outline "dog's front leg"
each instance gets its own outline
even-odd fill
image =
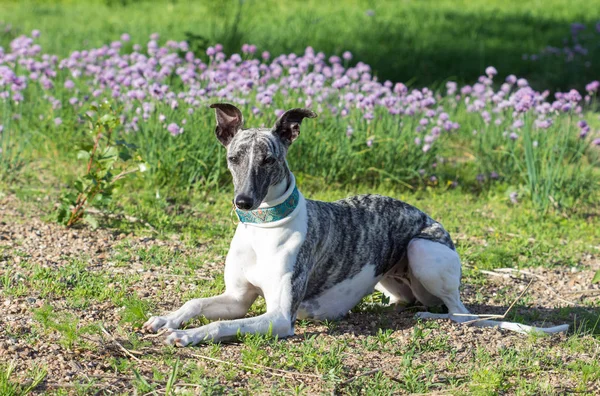
[[[227,292],[215,297],[194,299],[187,302],[178,309],[164,316],[152,316],[142,327],[148,331],[155,332],[161,329],[177,329],[184,323],[195,317],[202,315],[210,320],[223,319],[236,319],[244,316],[253,302],[257,298],[257,293],[248,291],[246,295],[237,296]]]
[[[185,330],[172,330],[166,340],[166,343],[182,347],[208,341],[219,342],[235,339],[238,334],[242,335],[247,334],[266,334],[270,332],[273,335],[281,338],[293,335],[294,331],[293,327],[292,318],[280,311],[272,311],[256,317],[233,320],[213,322],[207,325],[197,328]]]
[[[214,322],[199,328],[184,330],[173,330],[167,338],[166,343],[181,346],[194,345],[201,342],[211,341],[215,342],[228,341],[234,338],[239,334],[266,334],[270,332],[274,336],[283,338],[294,334],[294,324],[297,309],[305,291],[308,273],[298,269],[307,268],[300,260],[296,262],[295,254],[285,255],[286,257],[275,257],[265,260],[265,265],[257,267],[257,271],[262,274],[270,272],[271,276],[263,277],[260,287],[264,295],[267,307],[267,313],[256,317]],[[273,262],[278,264],[272,265]]]
[[[224,278],[226,291],[222,294],[214,297],[193,299],[187,302],[177,310],[163,316],[153,316],[142,326],[145,330],[153,332],[163,329],[177,329],[184,323],[195,317],[202,315],[210,320],[225,319],[235,319],[243,317],[258,296],[258,290],[245,278],[243,267],[255,260],[254,254],[248,250],[246,246],[239,242],[240,238],[236,233],[226,260]]]

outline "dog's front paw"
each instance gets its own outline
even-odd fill
[[[145,322],[142,328],[147,331],[152,332],[156,332],[162,329],[178,329],[181,325],[181,321],[167,316],[152,316],[149,320]]]
[[[222,341],[213,323],[202,327],[183,330],[169,330],[169,334],[165,341],[166,344],[181,347],[195,345],[199,343],[212,342],[210,341],[217,342]]]
[[[172,330],[166,339],[165,344],[181,347],[184,347],[190,345],[194,345],[198,343],[194,338],[195,338],[190,332],[189,330]]]

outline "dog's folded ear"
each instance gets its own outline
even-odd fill
[[[280,116],[273,129],[273,133],[279,136],[284,143],[284,144],[289,145],[300,135],[300,124],[304,118],[314,118],[318,116],[312,111],[308,109],[296,108],[287,111]]]
[[[241,112],[238,108],[231,104],[225,103],[215,103],[210,105],[210,107],[215,109],[217,122],[215,133],[219,141],[225,146],[229,144],[235,135],[243,126],[243,117]]]

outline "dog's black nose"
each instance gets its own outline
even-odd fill
[[[252,198],[244,195],[238,195],[235,199],[235,205],[240,209],[244,210],[248,210],[252,208],[254,204],[254,202]]]

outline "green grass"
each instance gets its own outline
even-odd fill
[[[128,236],[116,243],[110,266],[95,267],[93,273],[83,271],[85,258],[67,260],[55,272],[41,269],[24,259],[19,266],[8,266],[25,273],[17,290],[12,276],[3,268],[0,293],[9,297],[36,295],[50,304],[28,312],[36,323],[28,344],[57,343],[63,351],[78,350],[86,363],[88,353],[129,388],[142,392],[179,390],[184,393],[276,393],[311,394],[336,390],[340,394],[449,391],[454,394],[491,394],[501,392],[524,394],[553,394],[559,389],[552,378],[561,378],[567,390],[588,392],[597,380],[597,364],[586,353],[598,346],[597,315],[590,314],[596,307],[590,305],[546,311],[541,319],[555,318],[572,323],[573,314],[577,321],[568,336],[557,339],[505,335],[504,347],[498,349],[481,337],[467,332],[450,337],[446,331],[449,325],[434,321],[402,323],[400,314],[377,306],[378,298],[369,297],[350,319],[323,323],[303,321],[296,325],[298,336],[291,340],[278,340],[270,336],[252,335],[242,337],[238,343],[182,349],[160,346],[161,338],[147,338],[136,330],[149,312],[169,310],[191,298],[216,294],[223,291],[222,269],[209,266],[216,261],[222,265],[234,228],[228,216],[230,191],[212,193],[210,203],[203,192],[184,195],[176,191],[159,197],[141,190],[119,196],[118,211],[142,217],[157,228],[154,232],[138,222],[116,221],[100,222],[101,227],[110,226]],[[496,191],[477,197],[452,190],[442,193],[435,189],[412,192],[386,185],[341,188],[299,178],[300,187],[308,197],[329,200],[368,190],[397,197],[417,205],[442,222],[454,236],[464,264],[464,283],[480,290],[483,306],[490,300],[489,281],[478,270],[505,267],[527,268],[541,266],[549,268],[582,267],[581,258],[591,252],[597,255],[597,233],[594,220],[584,221],[580,215],[565,216],[551,212],[541,216],[530,202],[514,207],[503,192]],[[158,287],[149,297],[138,297],[135,290],[142,277],[120,275],[118,285],[110,286],[115,272],[134,266],[158,277],[149,284]],[[52,201],[36,201],[37,192],[12,186],[21,199],[21,210],[29,214],[35,206],[45,212]],[[508,319],[526,322],[540,319],[537,313],[523,308],[536,303],[525,296]],[[110,389],[102,379],[79,377],[74,382],[81,393]],[[176,234],[183,250],[163,246],[141,247],[138,241],[144,236],[168,240]],[[141,354],[142,362],[127,357],[97,330],[101,324],[127,349]],[[120,313],[114,319],[90,320],[84,313],[108,306]],[[519,292],[510,287],[495,291],[494,299],[507,307]],[[6,386],[23,387],[27,384],[15,371],[6,369]],[[0,254],[12,263],[13,251],[2,247]],[[250,314],[264,313],[264,303],[260,300]],[[462,337],[475,337],[476,344],[464,347]],[[169,223],[153,222],[169,212]],[[3,333],[14,337],[20,330],[8,328]],[[45,192],[56,197],[57,191],[46,188]],[[176,211],[167,202],[180,202]],[[198,355],[219,359],[212,361],[193,356]],[[47,383],[56,384],[56,377],[50,376]],[[60,394],[60,389],[52,389],[51,394]],[[193,327],[207,322],[193,321]]]
[[[122,236],[99,265],[91,266],[92,252],[61,258],[59,266],[46,266],[21,251],[19,245],[0,245],[0,299],[25,301],[32,296],[44,304],[24,309],[25,327],[9,321],[0,328],[2,347],[21,340],[32,346],[58,345],[57,354],[79,362],[84,371],[97,366],[103,375],[78,376],[64,389],[59,375],[34,362],[33,354],[0,366],[0,394],[24,394],[31,390],[53,394],[116,392],[206,394],[313,394],[317,393],[368,394],[447,392],[455,394],[554,394],[564,392],[597,393],[599,333],[598,301],[560,308],[530,309],[537,304],[533,295],[524,295],[507,318],[522,322],[551,320],[573,324],[568,336],[553,338],[504,335],[502,346],[487,338],[491,333],[456,332],[455,327],[441,322],[412,320],[412,312],[398,313],[385,306],[382,295],[367,296],[347,319],[326,322],[298,321],[296,337],[286,341],[258,335],[244,336],[236,343],[180,350],[160,345],[161,338],[149,338],[137,330],[150,314],[172,310],[190,298],[212,296],[225,290],[222,268],[235,227],[231,217],[232,192],[222,149],[213,137],[214,115],[200,111],[188,119],[190,131],[174,140],[156,124],[132,137],[153,167],[151,178],[133,180],[115,189],[115,198],[98,217],[100,227]],[[414,136],[405,136],[389,117],[368,125],[354,119],[356,141],[346,140],[343,121],[327,115],[303,125],[303,134],[290,150],[290,163],[303,193],[311,199],[332,200],[367,192],[392,196],[417,206],[441,222],[453,237],[463,263],[464,284],[473,305],[509,306],[520,292],[514,285],[499,287],[479,271],[506,268],[585,269],[598,255],[598,154],[581,155],[579,141],[564,134],[566,123],[544,136],[532,129],[530,139],[511,147],[501,135],[506,125],[488,127],[461,107],[452,115],[464,128],[446,136],[428,155],[403,150]],[[537,88],[579,86],[592,75],[558,64],[532,65],[521,60],[522,53],[534,53],[548,44],[559,45],[574,20],[590,24],[600,18],[600,2],[506,1],[299,2],[245,1],[236,25],[237,1],[220,9],[208,2],[36,2],[0,2],[0,20],[13,24],[13,31],[0,37],[2,47],[16,34],[42,29],[41,46],[59,54],[107,43],[127,31],[140,43],[152,32],[160,32],[163,39],[185,39],[188,31],[207,39],[192,41],[196,49],[220,40],[232,51],[247,41],[276,53],[302,50],[308,44],[331,55],[349,49],[357,59],[372,64],[381,77],[421,84],[440,83],[451,77],[472,82],[488,64],[494,64],[502,74],[515,73],[527,77]],[[0,145],[6,155],[0,158],[0,174],[11,175],[0,182],[0,199],[15,195],[17,210],[27,215],[1,221],[27,223],[30,215],[51,223],[57,199],[81,171],[73,146],[86,138],[71,109],[62,109],[63,126],[53,126],[54,111],[33,100],[20,107],[2,108]],[[424,166],[439,177],[437,183],[419,179],[409,187],[403,182]],[[125,354],[99,327],[103,326],[139,360]],[[501,173],[501,180],[476,182],[476,174]],[[266,311],[264,300],[259,298],[248,314],[257,315]],[[247,117],[248,125],[274,121],[272,116]],[[364,140],[375,135],[373,149],[367,151]],[[585,116],[596,129],[597,113]],[[519,192],[519,204],[510,203],[512,192]],[[188,325],[196,326],[208,323],[202,317]],[[28,98],[43,94],[32,86]],[[528,195],[549,201],[542,203],[527,199]],[[8,116],[15,112],[23,115],[19,121]],[[472,137],[473,129],[490,132]],[[143,244],[147,238],[164,244]],[[532,138],[537,140],[539,150],[533,151]],[[458,189],[447,185],[458,179]]]
[[[500,1],[437,0],[417,1],[372,1],[367,0],[325,1],[248,1],[228,0],[224,2],[199,1],[148,2],[132,0],[114,1],[3,1],[0,5],[0,20],[13,25],[16,33],[40,29],[42,33],[41,44],[51,52],[64,55],[72,50],[101,45],[118,38],[124,31],[132,34],[134,42],[144,43],[150,33],[158,32],[165,38],[179,40],[190,38],[188,32],[194,35],[193,45],[200,50],[216,42],[224,43],[228,52],[236,52],[245,42],[257,44],[260,51],[268,50],[275,54],[303,51],[309,45],[328,54],[341,54],[345,49],[354,52],[355,59],[370,63],[382,79],[413,82],[420,85],[440,83],[450,78],[473,82],[488,65],[495,65],[503,76],[512,73],[528,78],[537,89],[579,87],[597,77],[594,73],[600,60],[600,53],[590,45],[592,67],[587,68],[580,64],[567,64],[563,61],[523,62],[522,55],[538,53],[549,44],[562,49],[562,40],[570,34],[570,22],[587,23],[589,31],[600,18],[600,2],[580,0],[565,2],[560,0]],[[372,9],[374,16],[366,15]]]
[[[22,383],[14,380],[15,369],[16,365],[14,361],[12,362],[0,364],[0,394],[7,396],[12,396],[25,395],[29,394],[43,381],[47,374],[45,370],[38,367],[31,370],[27,373],[28,379]]]

